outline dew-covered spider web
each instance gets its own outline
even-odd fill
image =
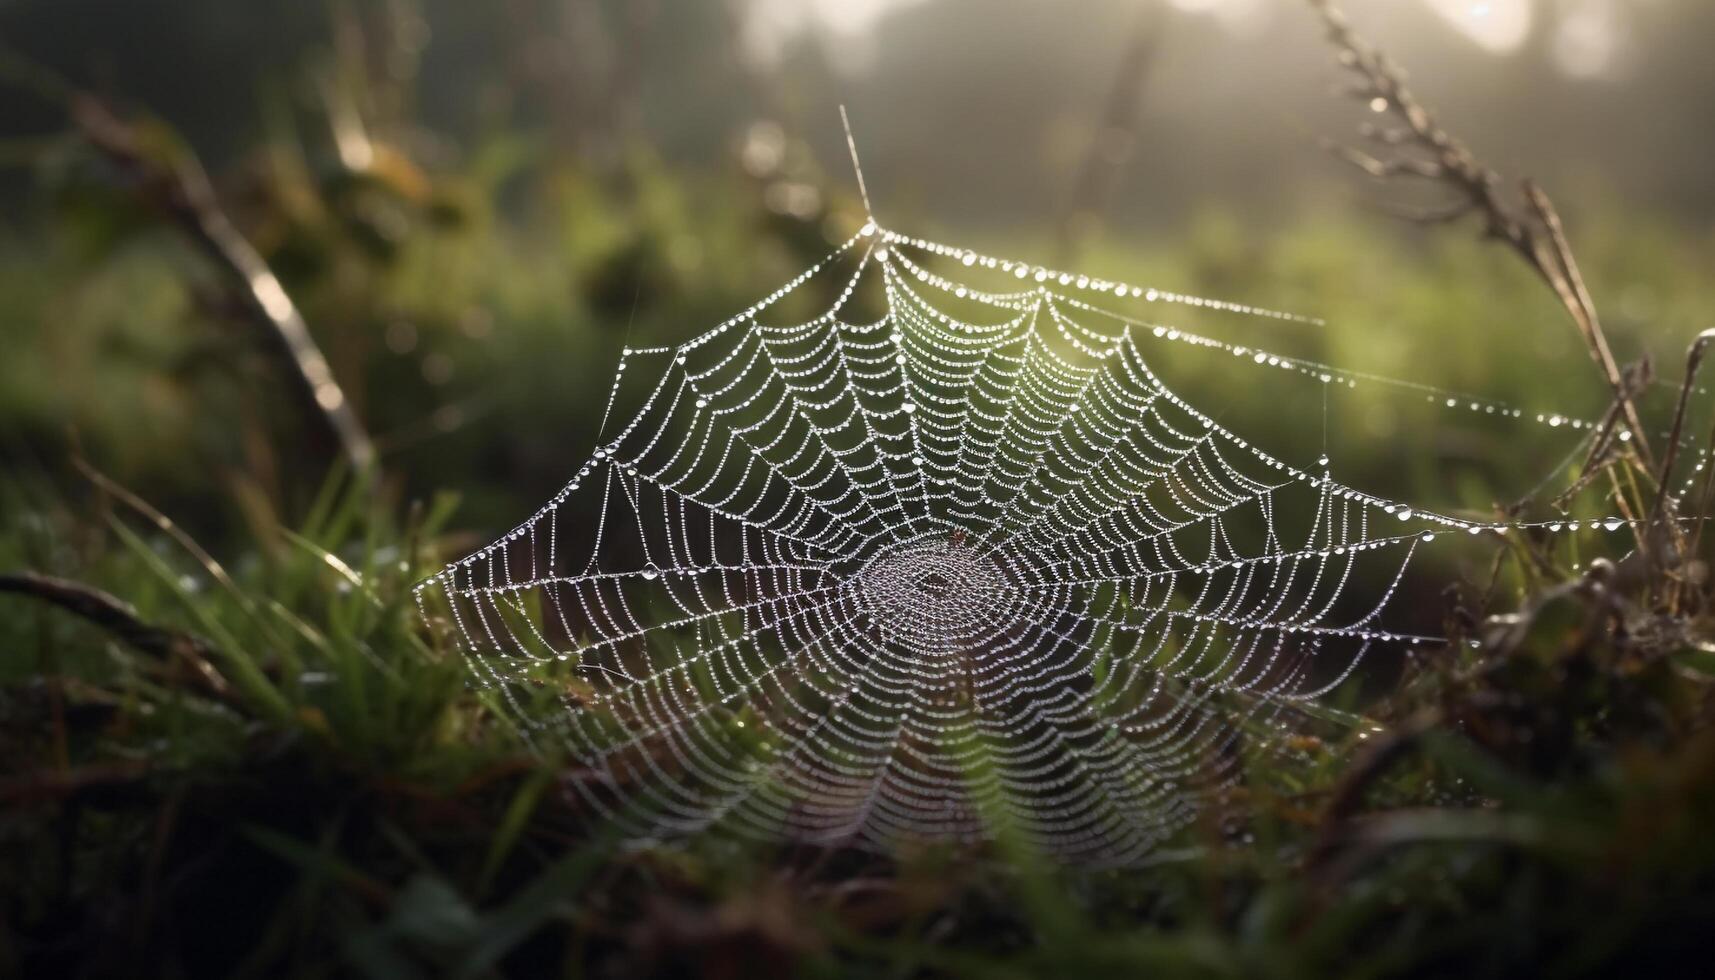
[[[1167,387],[1151,368],[1150,346],[1174,341],[1223,349],[1243,363],[1303,374],[1326,386],[1356,385],[1364,376],[1180,332],[1148,318],[1171,303],[1254,317],[1298,319],[1288,314],[1053,271],[888,232],[871,224],[761,303],[678,347],[626,351],[599,447],[548,505],[497,542],[440,572],[418,595],[453,624],[478,679],[501,694],[535,741],[570,753],[570,790],[636,842],[669,841],[712,830],[765,838],[889,849],[920,840],[984,841],[1001,829],[1073,861],[1118,865],[1139,860],[1240,779],[1244,744],[1267,739],[1302,706],[1344,680],[1369,651],[1429,640],[1389,630],[1384,613],[1415,553],[1437,536],[1504,529],[1399,505],[1335,482],[1323,460],[1304,469],[1267,454]],[[1447,396],[1457,409],[1524,418],[1522,411],[1489,400]],[[1549,426],[1592,426],[1568,417],[1536,418]]]

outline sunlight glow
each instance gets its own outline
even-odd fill
[[[1553,56],[1558,67],[1568,75],[1581,78],[1593,78],[1606,74],[1612,69],[1624,40],[1621,19],[1615,0],[1573,0],[1561,16],[1553,41]]]
[[[1528,37],[1532,23],[1532,9],[1530,0],[1428,0],[1430,6],[1472,40],[1489,51],[1502,54],[1517,49]]]
[[[791,42],[805,33],[822,33],[830,43],[836,60],[862,60],[875,25],[895,10],[919,3],[923,0],[749,0],[743,29],[746,55],[765,64],[777,62]]]
[[[1261,12],[1262,0],[1169,0],[1169,5],[1183,12],[1198,14],[1212,14],[1229,27],[1243,27],[1251,25],[1256,19],[1256,15]]]

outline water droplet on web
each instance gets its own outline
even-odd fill
[[[830,260],[816,264],[752,309],[679,347],[628,351],[629,371],[664,375],[660,397],[631,408],[620,432],[574,477],[608,493],[600,507],[553,509],[547,522],[451,567],[438,582],[503,619],[473,618],[457,624],[497,677],[529,668],[529,634],[486,635],[482,624],[523,617],[573,639],[580,673],[637,687],[645,720],[614,715],[613,725],[567,725],[577,757],[596,770],[649,726],[671,746],[711,747],[742,723],[710,706],[751,702],[821,666],[810,646],[878,632],[913,654],[906,666],[935,705],[983,715],[1007,739],[1028,737],[1029,720],[961,685],[972,664],[1012,644],[1045,588],[1086,590],[1125,616],[1126,629],[1171,640],[1181,631],[1292,634],[1291,645],[1410,643],[1412,638],[1308,615],[1288,617],[1308,592],[1336,600],[1352,578],[1391,596],[1383,566],[1437,535],[1488,530],[1336,486],[1325,448],[1305,473],[1221,427],[1228,420],[1157,383],[1141,350],[1144,329],[1180,348],[1199,347],[1292,372],[1290,383],[1357,385],[1343,370],[1115,315],[1058,288],[1065,285],[1207,310],[1286,318],[1257,308],[1028,267],[883,231],[870,223],[845,254],[889,300],[882,319],[848,323],[841,313],[858,288],[832,281]],[[781,747],[782,775],[810,781],[837,770],[844,749],[871,744],[862,715],[822,700],[815,732]],[[1015,801],[1073,849],[1110,832],[1078,812],[1044,807],[1040,774]],[[1110,679],[1147,666],[1137,653],[1093,648],[1102,627],[1077,603],[1052,615],[1078,627],[1054,640],[1101,658]],[[794,324],[758,325],[757,312],[821,274],[832,306]],[[991,664],[998,686],[1043,690],[1070,659],[1002,656]],[[1226,599],[1209,578],[1291,594],[1277,610]],[[1280,648],[1272,644],[1238,675],[1203,679],[1211,689],[1272,678]],[[743,763],[701,753],[680,759],[708,786],[732,779]],[[1164,819],[1122,788],[1110,801],[1130,827]],[[1079,781],[1084,744],[1070,740],[1043,761]],[[687,817],[709,817],[723,801],[675,794]],[[904,796],[875,762],[876,802],[899,805]],[[1175,808],[1196,806],[1197,789],[1163,782]],[[606,787],[638,799],[660,789],[660,781],[642,772],[637,787]],[[1378,533],[1380,508],[1423,527]],[[1171,772],[1198,750],[1186,742],[1159,755]],[[1007,293],[989,281],[1004,273],[1040,281]],[[841,659],[842,677],[864,686],[869,665]],[[594,652],[622,646],[648,653],[600,663]],[[1111,732],[1148,732],[1119,718],[1089,718]],[[909,829],[934,837],[945,823],[912,816]],[[952,279],[972,266],[996,271],[978,285]],[[945,805],[963,821],[975,815],[954,789]],[[687,446],[684,393],[700,412]],[[783,831],[803,831],[808,815],[789,811]],[[957,735],[946,720],[930,723],[924,737]],[[770,724],[748,713],[741,722],[755,733]],[[786,653],[776,672],[756,656]],[[696,349],[702,377],[682,365]]]

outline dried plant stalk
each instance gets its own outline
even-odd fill
[[[187,153],[167,164],[141,147],[134,127],[121,119],[98,98],[77,92],[70,97],[70,114],[81,136],[114,165],[135,177],[153,205],[182,230],[230,281],[248,316],[273,339],[302,387],[307,403],[324,419],[338,441],[346,459],[357,472],[367,471],[377,459],[374,445],[298,309],[264,259],[221,208],[208,177],[195,157]]]
[[[1528,179],[1521,182],[1521,201],[1515,203],[1504,194],[1499,174],[1480,163],[1464,144],[1444,130],[1405,85],[1403,72],[1354,30],[1333,0],[1308,0],[1324,21],[1330,42],[1338,49],[1340,62],[1356,79],[1351,94],[1395,122],[1391,125],[1368,125],[1363,133],[1375,147],[1374,152],[1330,141],[1331,152],[1379,180],[1417,179],[1450,191],[1446,206],[1422,210],[1393,209],[1403,217],[1420,222],[1451,222],[1475,214],[1485,222],[1485,234],[1508,245],[1548,284],[1571,317],[1612,393],[1629,444],[1624,451],[1634,455],[1647,475],[1653,470],[1648,438],[1632,399],[1649,375],[1647,360],[1636,371],[1624,371],[1614,357],[1556,209],[1541,188]],[[1592,459],[1609,445],[1606,428],[1593,445]]]

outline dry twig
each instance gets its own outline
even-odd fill
[[[27,572],[0,575],[0,593],[12,593],[48,603],[87,621],[138,652],[168,663],[181,661],[190,665],[207,693],[223,698],[230,696],[230,687],[209,662],[214,652],[202,639],[146,623],[132,606],[107,593],[80,583]]]
[[[1340,62],[1356,79],[1350,93],[1398,123],[1394,126],[1366,125],[1362,132],[1378,148],[1374,153],[1330,141],[1329,148],[1334,154],[1381,181],[1403,178],[1427,181],[1451,191],[1452,200],[1444,207],[1395,213],[1423,223],[1450,222],[1475,213],[1485,221],[1485,234],[1508,245],[1549,285],[1572,318],[1612,393],[1631,446],[1646,473],[1653,469],[1647,436],[1633,401],[1634,387],[1612,354],[1596,310],[1564,232],[1561,220],[1548,196],[1528,178],[1521,185],[1522,203],[1506,198],[1499,175],[1479,162],[1461,142],[1448,133],[1406,87],[1402,71],[1353,30],[1333,0],[1308,0],[1323,19],[1330,41],[1338,48]]]

